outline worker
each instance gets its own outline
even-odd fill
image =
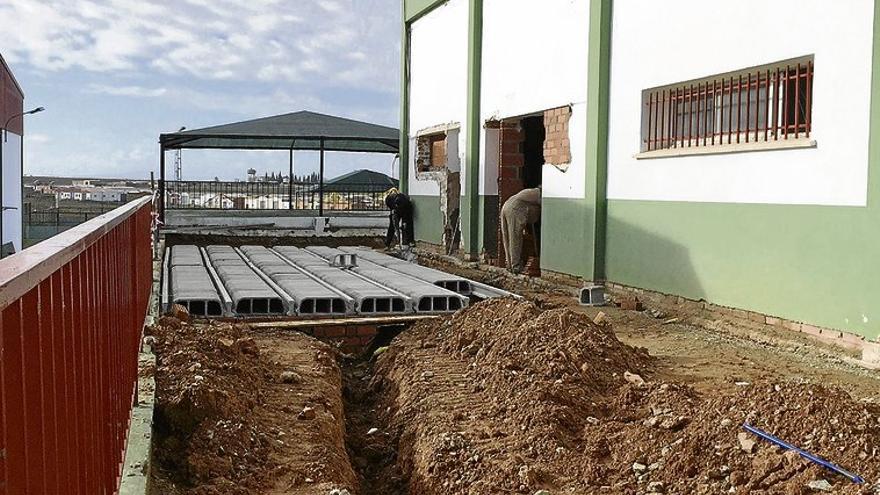
[[[405,246],[409,246],[414,243],[413,222],[413,214],[412,203],[406,194],[402,193],[395,188],[391,188],[386,192],[385,199],[385,203],[390,211],[388,228],[385,243],[387,248],[391,248],[395,238]]]
[[[506,265],[509,271],[516,273],[521,273],[523,269],[522,252],[522,247],[525,229],[532,226],[540,220],[541,214],[541,191],[540,187],[525,189],[512,196],[503,204],[501,212],[501,220],[502,242],[505,252]]]

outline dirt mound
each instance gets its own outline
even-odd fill
[[[341,400],[341,373],[335,361],[335,353],[330,347],[306,336],[297,334],[282,337],[252,334],[247,327],[220,323],[189,324],[165,317],[153,330],[157,357],[156,462],[154,484],[160,494],[326,493],[336,487],[352,489],[356,481],[344,448],[344,428],[339,420],[343,414]]]
[[[606,397],[625,383],[624,372],[649,374],[652,360],[645,352],[620,343],[608,328],[595,325],[585,316],[565,309],[542,312],[531,303],[506,299],[485,301],[442,321],[419,324],[401,335],[380,359],[373,387],[383,391],[390,413],[388,420],[400,437],[399,467],[409,479],[408,493],[533,493],[535,489],[565,486],[564,478],[582,478],[585,470],[569,461],[582,446],[581,431],[588,422],[604,414]]]
[[[386,461],[386,477],[397,483],[374,493],[445,494],[533,494],[543,488],[553,494],[614,493],[809,493],[808,483],[827,481],[837,493],[874,493],[873,484],[880,480],[880,412],[875,405],[854,401],[846,393],[809,383],[741,384],[731,392],[702,396],[685,384],[652,382],[655,361],[643,351],[620,343],[609,327],[596,326],[588,317],[565,308],[542,312],[531,303],[493,299],[473,306],[446,319],[423,323],[401,334],[379,358],[372,383],[388,431],[384,442],[397,452],[392,466]],[[745,420],[864,476],[870,483],[860,487],[746,434],[742,446],[738,436]],[[758,440],[747,452],[750,440]]]

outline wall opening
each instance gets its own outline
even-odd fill
[[[485,213],[484,224],[495,226],[495,242],[485,244],[485,257],[489,262],[501,267],[506,267],[505,252],[501,231],[501,211],[505,202],[511,197],[524,189],[542,186],[543,166],[549,164],[565,171],[572,160],[569,135],[569,123],[571,116],[571,106],[566,105],[528,115],[487,121],[485,125],[487,149],[497,149],[497,161],[486,159],[486,166],[497,167],[498,207]],[[537,276],[540,272],[540,221],[525,230],[523,241],[523,258],[526,273]]]
[[[459,249],[461,241],[460,214],[460,202],[461,188],[460,179],[461,162],[458,150],[460,128],[456,125],[441,125],[422,131],[415,140],[416,150],[416,180],[435,181],[439,185],[440,211],[443,222],[442,240],[444,249],[450,255]]]

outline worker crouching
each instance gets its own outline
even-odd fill
[[[385,203],[390,211],[389,218],[389,224],[385,241],[386,248],[391,248],[396,238],[402,246],[411,246],[414,242],[413,215],[412,203],[406,194],[399,192],[396,188],[392,188],[386,192]]]
[[[510,197],[504,204],[501,211],[501,224],[502,242],[505,252],[506,265],[510,271],[517,274],[523,272],[522,248],[525,229],[530,228],[541,219],[541,187],[525,189]]]

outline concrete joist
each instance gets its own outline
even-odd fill
[[[242,316],[287,315],[291,311],[284,298],[253,270],[234,248],[227,246],[212,245],[205,248],[210,263],[213,267],[230,296],[236,314]]]
[[[379,284],[404,294],[412,299],[414,312],[453,312],[467,306],[469,301],[466,297],[422,279],[383,266],[366,259],[357,258],[357,266],[351,268],[350,271]],[[329,261],[346,252],[336,248],[321,246],[309,246],[306,250]]]
[[[426,267],[359,246],[346,246],[338,248],[345,252],[357,254],[359,259],[363,259],[398,272],[411,276],[465,296],[472,295],[472,284],[470,280],[448,273]]]
[[[165,287],[168,297],[165,301],[185,307],[192,316],[212,317],[221,316],[226,313],[222,299],[216,288],[197,246],[175,246],[166,250],[165,271]]]
[[[354,313],[354,300],[349,296],[317,278],[312,276],[302,269],[281,258],[278,254],[262,246],[243,246],[239,251],[252,266],[256,272],[268,277],[283,293],[291,298],[296,309],[296,314],[321,316],[326,315],[345,315]]]
[[[412,312],[412,302],[406,295],[400,292],[383,286],[356,274],[351,271],[334,267],[326,260],[299,248],[288,246],[281,246],[271,250],[314,277],[346,294],[354,301],[356,312],[362,314],[398,314]]]

